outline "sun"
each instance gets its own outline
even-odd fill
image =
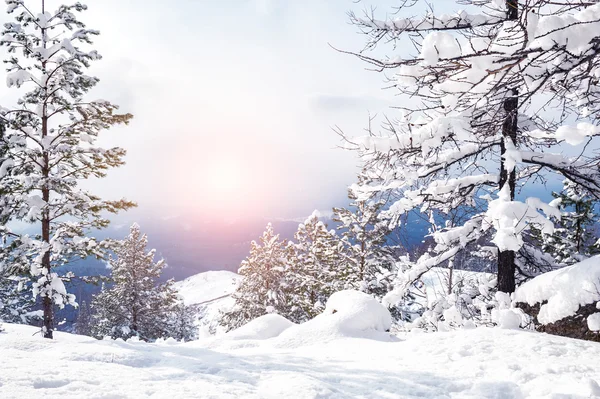
[[[237,162],[230,160],[220,160],[216,162],[213,162],[207,172],[207,188],[213,195],[222,196],[226,196],[240,193],[242,188],[243,181],[242,176],[241,167]]]

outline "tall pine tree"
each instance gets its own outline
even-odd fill
[[[9,56],[6,60],[8,86],[19,90],[21,96],[14,106],[0,106],[0,120],[6,129],[1,142],[8,155],[0,168],[3,175],[9,165],[12,178],[2,189],[3,214],[11,220],[20,220],[33,224],[39,231],[33,236],[14,237],[12,243],[18,253],[16,257],[36,280],[33,284],[33,293],[41,299],[44,314],[43,327],[44,338],[52,338],[54,327],[54,307],[75,304],[74,296],[67,293],[63,280],[55,270],[73,260],[91,256],[104,256],[106,245],[86,235],[90,230],[106,227],[109,222],[102,214],[129,208],[135,204],[125,200],[107,201],[80,188],[80,182],[90,177],[104,177],[108,169],[122,165],[125,151],[120,148],[106,149],[95,145],[99,132],[117,124],[126,124],[133,117],[129,114],[119,114],[115,105],[103,100],[87,100],[86,95],[98,82],[97,78],[85,74],[91,63],[101,58],[98,52],[89,48],[97,31],[89,29],[75,15],[87,9],[84,4],[62,5],[52,12],[47,9],[45,0],[6,0],[9,14],[14,15],[14,22],[6,23],[0,35],[0,44],[8,50]]]

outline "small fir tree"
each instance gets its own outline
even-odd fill
[[[110,262],[112,267],[111,274],[114,285],[110,288],[103,287],[102,291],[94,297],[92,302],[93,316],[93,335],[99,338],[107,336],[125,339],[135,336],[145,341],[151,341],[161,338],[169,337],[172,317],[177,310],[177,304],[178,298],[171,279],[164,284],[156,284],[166,264],[163,260],[154,262],[155,250],[147,251],[147,236],[141,234],[138,224],[133,224],[130,229],[130,235],[115,248],[115,257],[111,257]]]
[[[238,273],[244,277],[233,295],[235,304],[232,310],[223,314],[219,323],[228,330],[237,328],[256,318],[269,313],[278,313],[284,315],[288,314],[286,293],[287,288],[284,276],[288,262],[285,242],[279,240],[279,236],[274,233],[272,225],[269,223],[259,242],[252,241],[250,254],[241,264]]]
[[[392,273],[394,266],[393,250],[386,245],[386,237],[390,232],[386,223],[382,223],[378,218],[379,213],[384,204],[380,201],[359,201],[350,189],[349,196],[354,202],[350,205],[355,209],[351,210],[344,208],[334,208],[334,220],[340,223],[338,229],[341,233],[342,240],[344,247],[344,263],[345,267],[343,271],[346,288],[356,289],[374,295],[379,298],[383,297],[389,290],[387,279]]]
[[[286,278],[289,282],[291,301],[293,308],[290,315],[291,319],[296,322],[301,322],[311,319],[321,313],[329,296],[335,292],[344,288],[344,244],[338,238],[333,230],[328,230],[326,225],[319,219],[316,211],[302,224],[300,224],[295,235],[295,243],[291,243],[289,247],[290,255],[290,262]]]

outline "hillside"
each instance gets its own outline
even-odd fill
[[[219,313],[227,310],[233,306],[233,300],[230,296],[234,291],[241,277],[237,274],[232,272],[222,270],[220,271],[210,271],[197,274],[175,284],[175,287],[183,298],[185,304],[192,307],[196,313],[200,326],[204,329],[213,333],[217,330]]]

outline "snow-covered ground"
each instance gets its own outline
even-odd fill
[[[441,333],[411,334],[396,337],[384,332],[389,325],[388,315],[378,309],[378,305],[347,291],[333,297],[323,314],[303,325],[295,325],[276,315],[268,315],[251,322],[240,331],[187,343],[169,341],[150,344],[141,342],[99,341],[90,338],[59,333],[54,341],[43,340],[33,327],[5,325],[6,333],[0,333],[0,398],[143,398],[416,398],[600,398],[600,344],[525,331],[482,328]]]

